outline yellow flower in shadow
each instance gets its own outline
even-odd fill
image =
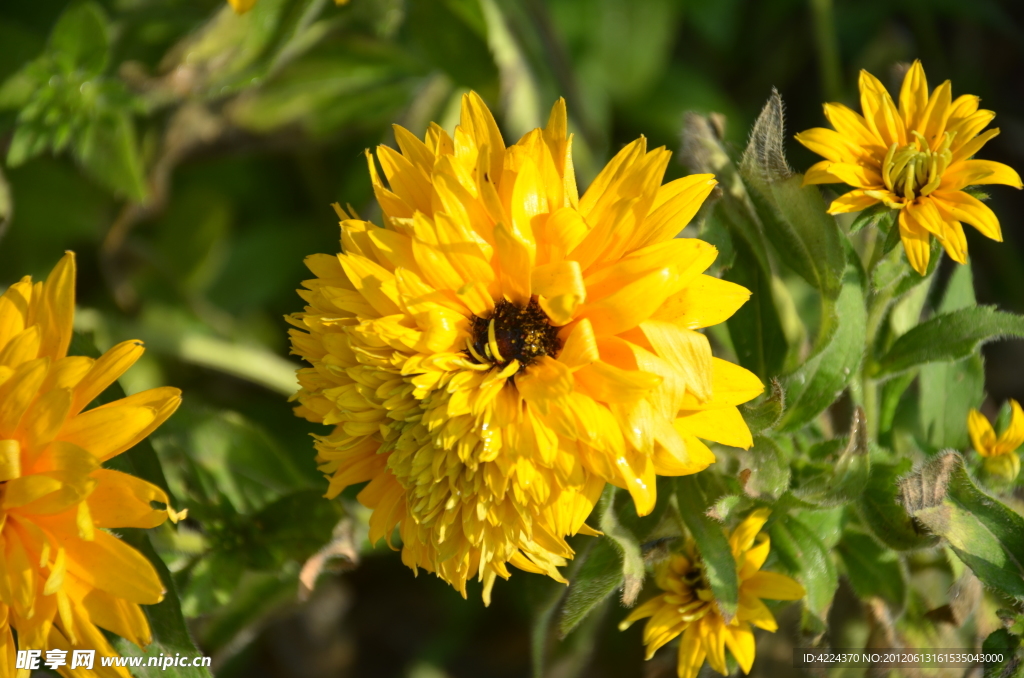
[[[619,626],[622,631],[639,619],[649,618],[644,629],[647,660],[660,648],[682,634],[678,655],[678,678],[695,678],[705,660],[719,673],[727,676],[726,649],[732,654],[745,674],[750,672],[755,656],[754,626],[774,633],[778,628],[775,618],[761,600],[799,600],[806,592],[799,583],[785,575],[760,570],[770,552],[770,538],[760,532],[771,513],[766,509],[758,509],[751,513],[731,534],[729,541],[736,564],[739,586],[739,604],[737,614],[728,620],[723,616],[705,576],[704,565],[693,541],[688,542],[683,553],[673,555],[656,574],[656,583],[663,592],[636,608]]]

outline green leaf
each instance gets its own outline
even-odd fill
[[[955,363],[933,363],[921,367],[918,395],[920,422],[927,444],[934,449],[950,448],[963,449],[969,445],[967,419],[970,409],[979,406],[984,397],[984,364],[981,354],[975,354]],[[976,306],[971,267],[969,263],[957,267],[951,277],[937,312],[944,313]]]
[[[623,579],[622,603],[628,608],[634,604],[642,586],[645,575],[645,568],[640,544],[635,534],[619,521],[615,505],[617,494],[628,499],[628,492],[615,493],[616,488],[608,484],[598,506],[603,507],[598,522],[598,527],[617,550],[621,561],[621,571]]]
[[[980,306],[938,315],[912,329],[895,341],[892,346],[873,371],[878,376],[893,375],[918,365],[936,362],[950,362],[970,356],[982,343],[1003,337],[1024,337],[1024,317],[999,310],[990,306]]]
[[[790,171],[783,152],[784,126],[783,104],[778,92],[774,90],[754,125],[740,169],[763,227],[765,236],[785,263],[814,287],[830,298],[835,298],[841,291],[846,261],[842,235],[834,218],[827,214],[827,208],[817,186],[803,186],[803,176]]]
[[[899,501],[898,478],[909,470],[912,464],[908,458],[897,464],[876,463],[872,465],[870,476],[858,506],[861,516],[874,535],[885,545],[898,551],[928,548],[935,546],[939,541],[936,537],[927,533],[920,524],[913,519]]]
[[[85,78],[92,78],[102,73],[107,64],[109,48],[106,20],[102,9],[95,2],[83,2],[72,6],[63,12],[52,31],[49,40],[48,51],[59,64],[67,71],[82,69]]]
[[[785,393],[780,381],[773,377],[769,382],[770,392],[766,397],[761,398],[755,403],[747,403],[739,406],[739,410],[752,434],[757,434],[773,429],[781,419],[785,408]]]
[[[851,224],[849,230],[849,234],[852,235],[866,227],[879,224],[882,218],[893,211],[881,202],[867,209],[861,211]],[[889,226],[891,229],[891,220]],[[888,228],[885,229],[887,233]]]
[[[982,652],[986,654],[1003,654],[1003,662],[985,663],[982,678],[1020,678],[1024,668],[1024,658],[1021,651],[1021,637],[1013,634],[1004,628],[999,628],[987,636],[982,645]]]
[[[866,600],[872,597],[880,597],[888,602],[896,615],[905,606],[908,588],[906,568],[896,553],[884,547],[868,534],[853,530],[847,530],[843,534],[837,546],[837,551],[841,558],[851,585],[860,598]]]
[[[610,539],[601,537],[584,556],[584,560],[570,583],[561,611],[558,627],[559,634],[563,638],[575,629],[586,616],[599,606],[617,589],[624,584],[623,563],[620,548]]]
[[[233,582],[230,598],[225,605],[213,610],[211,615],[203,622],[201,633],[201,639],[204,647],[214,652],[224,647],[246,629],[258,623],[276,608],[295,599],[297,591],[296,571],[292,568],[287,568],[280,572],[247,572]]]
[[[751,473],[744,488],[751,497],[760,497],[764,495],[776,499],[788,490],[790,482],[790,467],[786,453],[771,438],[760,435],[754,435],[754,444],[749,451],[740,453],[740,459],[750,469]]]
[[[866,314],[863,295],[863,281],[859,268],[850,265],[847,270],[843,288],[827,321],[835,327],[827,344],[783,381],[787,397],[787,408],[779,428],[783,431],[792,431],[798,429],[815,418],[836,400],[859,369],[864,350],[866,327]],[[829,331],[823,328],[823,334]]]
[[[1024,517],[977,488],[967,474],[962,457],[957,452],[949,452],[933,459],[918,471],[900,481],[901,500],[908,513],[925,525],[931,532],[946,539],[953,551],[986,585],[1018,598],[1024,598]]]
[[[725,273],[724,278],[745,287],[752,292],[751,299],[726,321],[740,365],[754,372],[764,383],[781,373],[788,349],[786,338],[774,300],[771,279],[761,271],[748,244],[740,239],[736,239],[736,257],[734,266]]]
[[[127,111],[119,110],[91,120],[75,143],[75,154],[86,170],[103,185],[115,192],[137,201],[142,201],[147,194],[147,186],[138,152],[132,120]]]
[[[694,475],[677,478],[676,493],[679,511],[685,524],[695,541],[704,563],[707,578],[723,616],[730,620],[736,613],[738,602],[738,580],[735,561],[722,525],[707,516],[708,503],[703,490]]]
[[[868,482],[871,466],[868,445],[868,436],[862,410],[858,407],[855,411],[850,433],[842,450],[837,458],[824,460],[824,463],[807,464],[801,468],[798,484],[793,490],[793,495],[802,501],[823,508],[834,507],[852,502],[861,496]]]
[[[344,514],[339,502],[324,499],[322,490],[313,488],[296,491],[283,497],[244,519],[247,530],[232,529],[229,536],[233,543],[242,542],[236,556],[244,564],[253,569],[270,570],[279,568],[288,561],[303,562],[331,540],[332,531]]]
[[[801,521],[792,515],[785,515],[774,521],[769,528],[773,552],[777,553],[782,564],[802,582],[807,592],[806,601],[807,609],[821,620],[825,618],[831,605],[838,583],[838,576],[833,562],[828,550],[817,535]]]

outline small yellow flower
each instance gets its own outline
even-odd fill
[[[168,518],[178,519],[162,489],[135,477],[102,467],[103,462],[129,449],[152,432],[177,409],[181,396],[176,388],[157,388],[90,409],[92,402],[143,354],[142,342],[130,341],[117,345],[98,359],[66,355],[72,337],[75,267],[73,254],[66,254],[43,283],[26,278],[10,286],[0,298],[0,522],[0,626],[0,669],[14,648],[10,630],[16,631],[21,649],[96,649],[101,654],[115,654],[101,627],[142,646],[151,640],[149,625],[139,605],[161,602],[164,591],[159,575],[145,557],[107,530],[129,527],[152,528]],[[112,675],[130,676],[124,668],[110,670]],[[167,506],[163,511],[152,507],[153,501]]]
[[[370,481],[358,499],[373,511],[369,539],[388,538],[399,525],[406,565],[435,572],[464,594],[467,577],[479,576],[487,599],[496,576],[509,577],[508,564],[564,581],[557,569],[573,554],[564,537],[589,530],[584,523],[607,481],[629,490],[641,516],[654,509],[657,476],[697,473],[715,460],[702,439],[748,448],[752,437],[736,407],[762,392],[762,383],[747,370],[712,356],[707,336],[695,330],[725,321],[750,296],[746,288],[703,274],[718,254],[713,246],[694,238],[676,238],[716,183],[710,175],[691,176],[660,184],[671,154],[663,148],[648,151],[643,137],[623,148],[579,198],[563,101],[555,105],[546,128],[533,130],[507,149],[489,109],[475,93],[463,98],[461,124],[452,135],[432,124],[423,142],[399,126],[395,131],[400,152],[380,145],[376,155],[390,187],[386,186],[368,152],[369,168],[384,227],[342,214],[342,255],[312,255],[306,262],[317,278],[304,283],[305,312],[291,315],[293,351],[313,365],[300,371],[297,415],[336,427],[332,434],[316,438],[321,470],[330,477],[329,498],[353,484]]]
[[[681,634],[677,669],[679,678],[695,678],[706,658],[712,667],[721,674],[727,675],[725,649],[729,650],[745,674],[751,670],[755,654],[755,643],[752,625],[773,633],[778,628],[774,616],[761,600],[797,600],[805,596],[805,590],[798,582],[785,575],[760,570],[770,551],[770,537],[760,533],[771,511],[758,509],[751,513],[731,534],[729,541],[736,564],[739,583],[739,604],[737,614],[727,621],[721,613],[706,579],[700,556],[693,541],[688,541],[684,554],[676,554],[657,572],[656,583],[664,592],[635,609],[619,626],[623,630],[639,619],[650,617],[644,628],[646,659],[650,659],[657,650]]]
[[[909,262],[923,276],[929,264],[931,235],[937,237],[951,258],[961,264],[966,261],[967,245],[961,222],[969,223],[990,239],[1003,241],[998,219],[986,205],[963,190],[971,185],[1002,184],[1022,188],[1021,180],[1016,171],[1002,163],[972,158],[999,130],[994,128],[981,133],[996,114],[978,108],[980,98],[965,94],[952,101],[950,81],[946,81],[930,93],[921,61],[915,61],[904,78],[897,108],[884,86],[872,75],[862,69],[859,83],[863,116],[838,103],[825,103],[825,114],[835,129],[815,128],[796,135],[798,142],[827,159],[812,166],[805,175],[806,184],[845,183],[856,188],[833,201],[828,212],[834,214],[860,211],[879,203],[900,211],[898,225]]]
[[[991,424],[983,414],[973,408],[968,415],[968,429],[975,450],[984,458],[984,466],[987,472],[997,477],[1012,480],[1018,476],[1020,469],[1020,460],[1015,451],[1024,443],[1024,412],[1016,400],[1010,399],[1010,403],[1012,414],[1010,423],[1006,430],[997,437]]]

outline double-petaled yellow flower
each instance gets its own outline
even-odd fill
[[[937,237],[951,258],[961,264],[966,261],[967,245],[961,222],[969,223],[990,239],[1002,241],[999,221],[989,207],[963,189],[973,185],[1002,184],[1022,188],[1018,173],[1005,164],[972,158],[984,144],[999,133],[998,129],[983,130],[996,115],[991,111],[980,109],[978,96],[964,95],[952,100],[949,80],[930,93],[922,64],[916,60],[904,78],[897,107],[883,85],[873,75],[861,70],[859,83],[863,116],[838,103],[825,103],[825,115],[835,129],[815,128],[796,135],[798,142],[827,159],[812,166],[805,175],[805,184],[844,183],[856,188],[833,201],[828,211],[832,214],[860,211],[879,203],[899,211],[898,226],[907,257],[914,269],[923,275],[929,264],[931,235]]]
[[[703,274],[718,254],[713,246],[696,239],[675,239],[716,183],[710,175],[690,176],[660,185],[671,153],[663,148],[648,151],[643,137],[621,149],[582,197],[578,197],[563,101],[554,105],[549,122],[507,149],[492,115],[476,94],[463,98],[461,124],[452,136],[433,124],[422,141],[401,127],[394,128],[400,152],[381,145],[376,153],[389,187],[380,179],[373,157],[367,153],[375,193],[383,212],[384,228],[343,214],[341,255],[313,255],[306,262],[317,277],[305,283],[306,311],[291,315],[293,351],[313,364],[299,372],[298,415],[336,427],[315,442],[332,498],[349,485],[370,481],[358,498],[371,509],[370,540],[388,538],[399,525],[405,564],[435,572],[465,594],[466,579],[478,574],[487,600],[496,577],[508,578],[507,563],[563,581],[557,569],[573,554],[564,537],[589,529],[583,524],[607,481],[629,490],[641,515],[653,510],[657,476],[696,473],[715,460],[701,438],[744,448],[752,437],[735,406],[762,392],[761,382],[747,370],[712,356],[707,337],[696,330],[724,321],[750,296],[747,289]]]
[[[752,626],[773,632],[778,628],[774,616],[761,600],[797,600],[806,595],[803,587],[789,576],[760,570],[770,552],[770,538],[760,532],[771,513],[765,508],[753,511],[734,531],[729,538],[739,581],[739,603],[736,615],[728,620],[723,616],[707,581],[701,557],[692,540],[687,543],[684,553],[673,555],[656,574],[656,584],[665,592],[656,596],[633,611],[619,626],[623,630],[639,619],[650,618],[643,629],[647,660],[651,658],[657,650],[681,634],[678,656],[678,678],[695,678],[706,659],[715,670],[724,675],[728,674],[725,651],[729,650],[745,674],[750,672],[755,656],[755,642]]]
[[[1018,476],[1020,469],[1020,460],[1016,451],[1024,442],[1024,412],[1016,400],[1010,399],[1011,420],[1006,430],[997,437],[991,424],[983,414],[973,408],[968,415],[968,429],[974,448],[984,459],[984,467],[991,475],[1012,481]]]
[[[103,462],[127,450],[147,436],[174,412],[181,399],[177,388],[158,388],[90,409],[93,401],[143,354],[142,342],[130,341],[116,346],[98,359],[66,355],[72,335],[75,268],[73,255],[69,253],[59,262],[45,282],[33,282],[27,277],[9,287],[0,300],[0,557],[0,676],[14,676],[12,628],[21,649],[93,649],[102,654],[116,654],[100,629],[105,629],[143,646],[151,640],[149,626],[139,604],[154,604],[163,599],[164,588],[154,567],[138,552],[107,530],[130,527],[150,528],[176,517],[163,490],[134,476],[101,467]],[[130,676],[125,668],[96,668],[96,674]],[[64,675],[86,675],[64,667]],[[153,508],[152,501],[165,505],[164,509]]]

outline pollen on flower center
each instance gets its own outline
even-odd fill
[[[472,317],[472,337],[467,340],[467,351],[473,361],[482,364],[492,363],[503,368],[517,360],[521,372],[536,359],[545,355],[554,356],[561,347],[558,337],[558,328],[552,325],[534,295],[525,307],[503,299],[495,305],[495,309],[489,318]]]
[[[952,160],[951,146],[956,132],[945,132],[941,144],[934,151],[918,131],[912,131],[915,138],[913,142],[901,147],[894,142],[890,147],[882,164],[882,177],[887,188],[895,194],[904,196],[908,202],[914,200],[917,195],[927,196],[939,187],[944,173]]]

